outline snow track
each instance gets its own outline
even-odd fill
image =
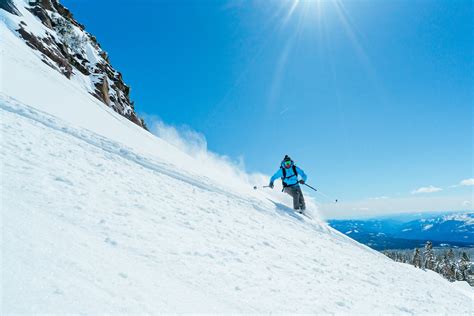
[[[208,178],[188,175],[184,174],[171,165],[150,160],[133,152],[130,148],[84,129],[79,129],[68,126],[60,120],[47,114],[0,94],[0,107],[4,110],[20,115],[44,125],[49,128],[65,133],[111,154],[119,156],[124,159],[128,160],[152,171],[160,173],[202,189],[227,195],[235,199],[240,199],[240,196],[231,193],[215,186]]]

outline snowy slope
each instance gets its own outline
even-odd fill
[[[275,191],[270,193],[252,190],[247,176],[222,162],[199,156],[192,156],[153,136],[105,106],[80,86],[49,67],[8,27],[8,13],[1,11],[4,21],[0,23],[2,74],[0,101],[1,142],[2,296],[1,313],[96,313],[227,312],[257,313],[280,312],[394,314],[470,314],[473,309],[473,296],[469,289],[452,285],[436,274],[397,263],[335,231],[319,220],[300,217],[284,206],[290,204],[287,198]]]

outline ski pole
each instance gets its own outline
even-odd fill
[[[336,199],[332,198],[320,191],[319,192],[320,194],[327,198],[335,201],[336,204],[338,201],[338,199]]]
[[[253,189],[256,190],[259,188],[267,188],[271,186],[254,186]]]
[[[317,189],[305,183],[302,183],[305,185],[315,191],[319,191]]]
[[[303,184],[305,185],[317,192],[323,196],[327,198],[335,201],[336,204],[338,201],[338,199],[333,199],[322,192],[311,186],[305,183]]]
[[[319,193],[329,199],[333,199],[333,198],[332,198],[320,191],[319,192]],[[338,199],[334,199],[335,200],[335,203],[339,202],[338,201]]]

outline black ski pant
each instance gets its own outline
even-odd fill
[[[292,186],[288,186],[284,188],[284,192],[292,196],[293,200],[293,208],[296,210],[300,209],[300,210],[304,211],[305,209],[305,203],[303,194],[301,189],[299,185],[296,185]]]

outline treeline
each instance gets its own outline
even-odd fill
[[[408,263],[418,268],[432,270],[442,275],[443,277],[452,282],[457,281],[466,281],[469,285],[474,287],[474,266],[471,262],[467,251],[454,250],[451,248],[433,249],[432,242],[428,241],[425,245],[423,249],[415,248],[415,250],[386,250],[381,252],[396,262]]]

